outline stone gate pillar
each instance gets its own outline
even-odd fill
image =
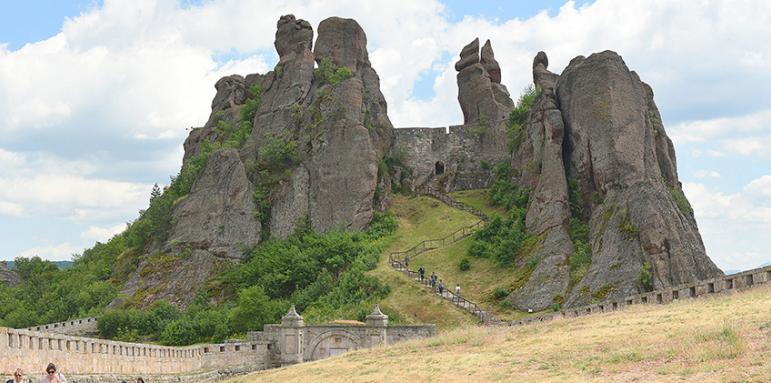
[[[373,308],[373,312],[366,317],[367,335],[366,343],[368,347],[372,347],[380,345],[387,345],[388,341],[387,334],[388,320],[388,316],[382,313],[378,304]]]
[[[304,324],[303,318],[297,312],[293,304],[286,315],[282,317],[280,335],[281,365],[284,366],[303,362]]]

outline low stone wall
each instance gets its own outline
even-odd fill
[[[55,333],[74,336],[90,336],[98,334],[98,320],[94,317],[87,317],[89,318],[84,318],[65,321],[41,325],[29,327],[27,330],[32,331]]]
[[[252,371],[268,368],[270,364],[267,342],[247,342],[199,345],[184,347],[171,347],[88,338],[0,327],[0,374],[9,376],[17,367],[27,371],[42,371],[48,363],[53,362],[66,375],[164,374],[180,374],[201,371],[215,371],[233,368],[246,368]]]
[[[263,331],[247,333],[247,338],[251,341],[265,341],[271,344],[271,354],[276,366],[281,366],[326,358],[362,348],[369,348],[393,343],[410,339],[425,338],[437,335],[435,325],[402,325],[392,326],[388,324],[388,318],[376,307],[371,314],[367,316],[367,323],[358,323],[311,325],[305,325],[302,317],[293,308],[282,319],[282,324],[266,325]]]
[[[627,306],[638,304],[666,304],[675,300],[690,299],[751,288],[760,285],[771,284],[771,266],[753,269],[730,275],[691,283],[684,284],[665,289],[628,296],[620,300],[612,300],[590,305],[572,308],[549,314],[535,316],[516,321],[496,323],[500,325],[522,325],[547,321],[557,318],[574,317],[596,313],[620,310]]]

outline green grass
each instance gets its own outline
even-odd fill
[[[510,292],[516,280],[515,276],[520,270],[514,267],[501,267],[491,260],[486,258],[475,258],[467,255],[472,239],[468,237],[451,245],[424,253],[415,257],[412,262],[412,266],[416,269],[422,264],[426,269],[426,275],[429,276],[434,271],[447,287],[453,291],[456,283],[460,284],[463,296],[476,303],[482,305],[484,309],[490,311],[499,319],[516,319],[526,315],[510,306],[503,304],[494,296],[496,288],[502,288]],[[470,263],[470,270],[461,272],[458,265],[462,259],[468,259]]]
[[[396,233],[386,239],[386,243],[377,268],[368,272],[389,285],[392,291],[380,304],[385,310],[397,313],[402,321],[408,323],[434,323],[442,330],[478,323],[474,316],[435,296],[427,290],[408,278],[402,273],[391,268],[388,262],[388,257],[391,252],[405,250],[424,240],[446,236],[462,227],[476,223],[478,218],[465,212],[452,208],[441,202],[429,197],[411,197],[396,195],[393,200],[391,209],[398,219],[399,227]],[[410,268],[418,268],[413,263]]]
[[[486,214],[491,217],[495,215],[506,216],[507,212],[503,207],[490,205],[489,189],[474,189],[472,190],[467,190],[448,193],[458,201],[465,204]]]

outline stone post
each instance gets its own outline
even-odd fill
[[[388,343],[387,333],[388,323],[388,316],[382,313],[378,304],[373,308],[373,312],[366,317],[367,335],[367,342],[370,348],[379,345],[387,345]]]
[[[304,319],[297,313],[294,305],[292,305],[287,314],[282,317],[280,334],[281,346],[281,365],[284,366],[303,362],[303,351]]]

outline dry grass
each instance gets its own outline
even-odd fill
[[[554,382],[771,382],[771,285],[740,293],[690,301],[683,301],[663,306],[635,306],[621,312],[601,314],[522,327],[502,328],[467,327],[446,332],[434,338],[397,344],[392,346],[354,352],[325,360],[255,374],[234,380],[244,382]]]

